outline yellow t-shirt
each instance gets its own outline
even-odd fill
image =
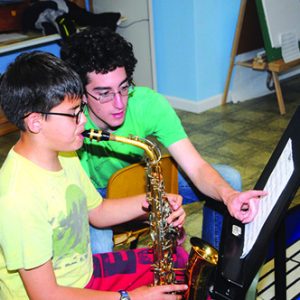
[[[89,282],[93,269],[89,235],[88,210],[95,208],[101,203],[102,199],[93,186],[80,164],[78,157],[74,153],[62,154],[59,157],[63,170],[53,172],[43,169],[16,153],[12,149],[9,153],[7,158],[0,171],[0,299],[28,299],[24,286],[17,270],[22,268],[27,269],[39,266],[51,259],[53,264],[56,280],[59,285],[83,288]]]

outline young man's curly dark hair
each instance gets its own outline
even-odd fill
[[[62,43],[61,48],[61,58],[65,60],[80,76],[83,84],[85,87],[88,83],[87,73],[94,72],[104,74],[112,71],[119,67],[125,67],[126,73],[129,81],[131,84],[133,74],[137,61],[134,55],[132,44],[126,41],[125,39],[115,32],[108,28],[90,27],[92,28],[87,28],[71,37]]]

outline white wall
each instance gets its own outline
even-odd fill
[[[117,30],[118,33],[125,37],[125,39],[133,44],[134,53],[138,61],[136,69],[134,73],[134,80],[137,85],[143,85],[154,88],[156,85],[154,60],[154,50],[152,32],[152,11],[151,0],[100,0],[102,1],[93,0],[93,8],[95,13],[108,12],[119,12],[127,19],[121,23]]]

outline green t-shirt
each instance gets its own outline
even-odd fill
[[[150,136],[156,137],[158,141],[166,147],[168,147],[174,143],[187,137],[180,120],[168,101],[161,95],[151,89],[144,87],[135,87],[128,100],[127,110],[124,122],[113,134],[118,136],[127,137],[131,135],[143,138]],[[78,152],[82,165],[96,188],[102,188],[107,186],[107,183],[112,174],[118,170],[131,164],[140,161],[144,154],[143,150],[135,146],[112,141],[98,142],[85,139],[83,147]],[[85,113],[87,117],[86,129],[101,129],[96,126],[90,118],[86,109]]]
[[[39,266],[51,259],[53,264],[56,280],[59,285],[83,288],[89,282],[93,269],[89,235],[88,210],[93,209],[101,203],[102,199],[92,184],[81,166],[78,158],[75,153],[61,154],[59,158],[63,169],[57,172],[53,172],[43,169],[16,153],[11,149],[0,171],[0,299],[28,299],[24,286],[17,270],[22,268],[29,269]]]

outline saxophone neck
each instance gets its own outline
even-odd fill
[[[155,144],[150,141],[146,139],[142,139],[138,137],[133,137],[133,136],[128,138],[115,135],[112,134],[107,131],[95,130],[96,129],[91,129],[83,132],[82,135],[86,138],[97,141],[97,142],[106,141],[114,141],[132,145],[140,148],[144,150],[146,155],[149,159],[151,163],[155,163],[159,161],[161,157],[161,154],[159,149]]]

